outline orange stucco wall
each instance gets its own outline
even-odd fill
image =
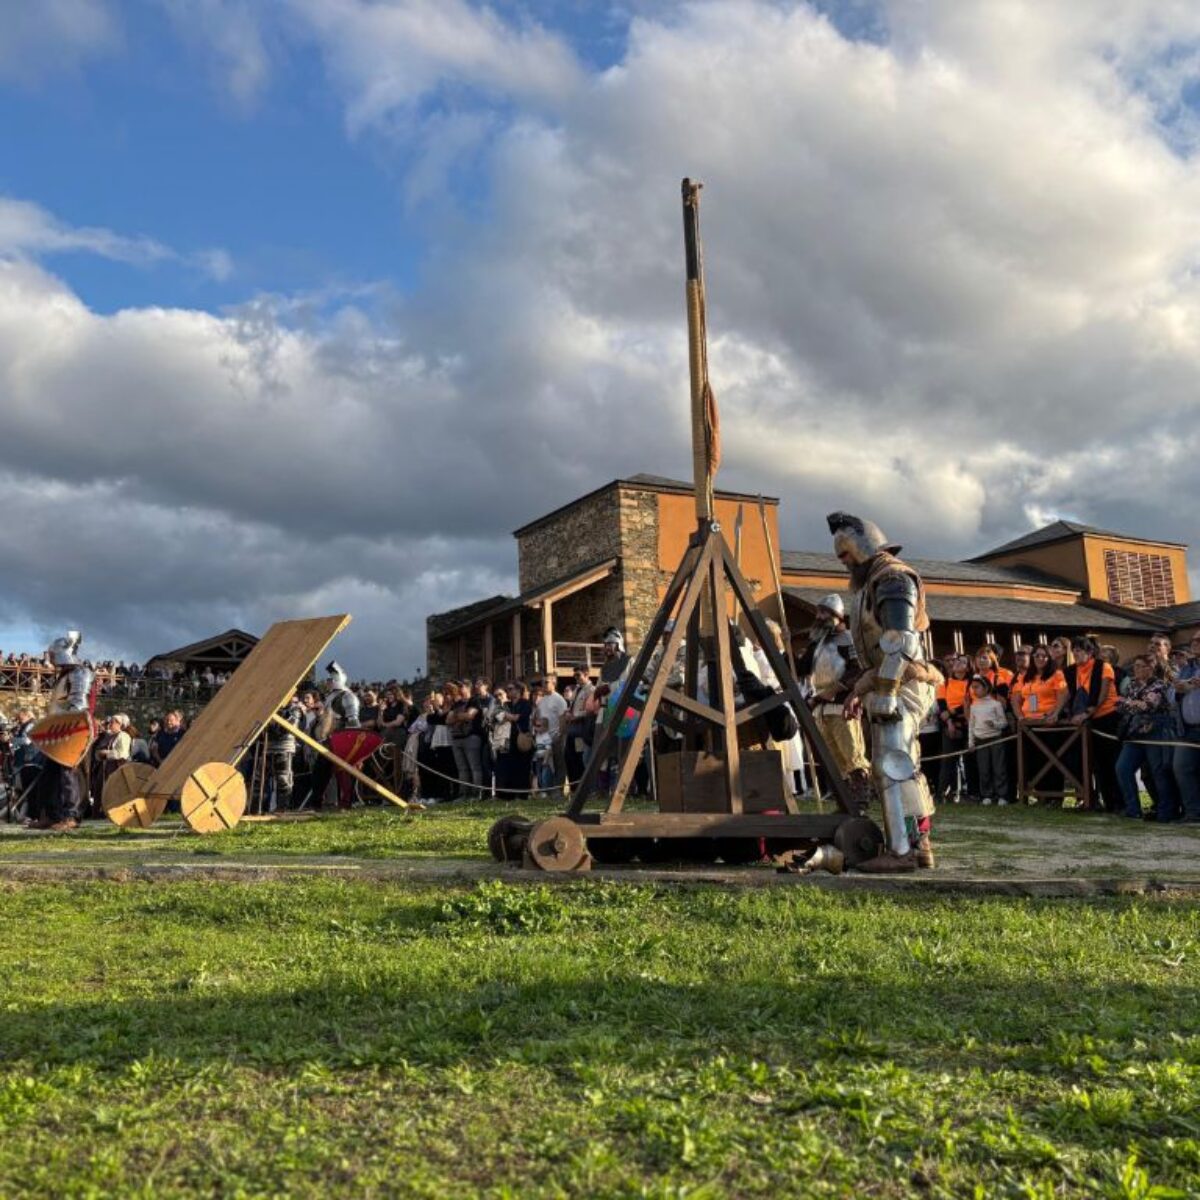
[[[1089,588],[1092,598],[1108,601],[1110,598],[1104,560],[1105,551],[1109,549],[1166,556],[1169,562],[1175,591],[1174,604],[1187,603],[1191,598],[1187,571],[1186,550],[1180,547],[1135,540],[1104,538],[1086,535],[1082,539]]]
[[[1074,603],[1079,593],[1066,590],[1046,590],[1015,585],[958,583],[926,581],[925,586],[929,594],[994,597],[998,598],[1032,600],[1068,604]],[[844,573],[819,574],[784,572],[783,583],[786,587],[826,588],[830,591],[845,592],[848,588],[848,576]]]
[[[752,501],[725,500],[717,498],[715,516],[731,549],[735,544],[735,530],[739,505],[743,512],[740,561],[742,572],[758,596],[768,596],[775,592],[770,555],[757,504]],[[673,573],[678,566],[688,541],[696,527],[695,502],[691,495],[658,493],[658,549],[660,570]],[[778,504],[767,501],[765,511],[773,548],[777,556],[779,547]]]
[[[987,562],[989,566],[1006,567],[1026,566],[1073,583],[1081,589],[1088,588],[1088,572],[1081,539],[1073,539],[1044,546],[1038,546],[988,558]]]

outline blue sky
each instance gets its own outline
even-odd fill
[[[171,23],[151,3],[127,6],[123,51],[64,77],[0,90],[0,129],[5,130],[0,190],[36,201],[71,225],[97,225],[147,235],[184,252],[220,246],[231,254],[235,268],[224,281],[166,263],[148,272],[81,253],[59,256],[53,266],[100,312],[132,305],[161,304],[218,309],[260,291],[294,292],[387,279],[402,287],[412,279],[420,254],[421,238],[398,204],[398,181],[404,166],[378,153],[371,138],[349,138],[341,106],[331,93],[315,50],[291,47],[261,98],[249,108],[222,97],[198,52],[181,41]]]
[[[780,495],[786,545],[821,547],[824,511],[886,512],[888,532],[924,557],[971,555],[1057,515],[1192,542],[1200,337],[1200,179],[1194,158],[1200,7],[1115,0],[1074,3],[851,0],[559,0],[52,0],[12,9],[0,29],[0,511],[0,554],[12,565],[0,597],[0,640],[38,642],[63,623],[84,627],[94,648],[138,658],[234,624],[253,629],[300,612],[354,611],[345,657],[365,671],[407,673],[422,656],[424,615],[516,586],[511,529],[608,479],[641,471],[687,476],[686,371],[679,289],[678,178],[704,179],[713,369],[726,429],[725,484]],[[51,562],[38,549],[67,528],[69,545]],[[872,449],[883,421],[892,430],[886,454]]]

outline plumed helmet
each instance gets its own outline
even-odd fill
[[[835,552],[848,551],[853,564],[865,563],[880,552],[899,553],[900,546],[888,543],[888,539],[874,522],[841,512],[829,514],[827,521],[830,531],[833,535]]]
[[[831,593],[820,600],[817,607],[828,611],[834,614],[838,617],[844,619],[845,615],[845,610],[844,603],[841,596],[836,593]]]
[[[605,645],[612,644],[616,646],[619,651],[624,651],[624,639],[622,634],[616,627],[610,627],[605,632],[603,639]]]
[[[81,632],[74,630],[70,630],[63,636],[55,639],[49,644],[48,651],[52,664],[57,667],[79,666],[79,660],[76,653],[81,642]]]
[[[331,660],[325,668],[326,678],[325,684],[328,691],[335,691],[347,689],[348,684],[348,675],[336,660]]]

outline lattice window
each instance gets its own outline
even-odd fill
[[[1176,594],[1170,561],[1168,556],[1109,549],[1103,553],[1110,602],[1138,609],[1149,609],[1176,604]]]

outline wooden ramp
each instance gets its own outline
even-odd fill
[[[203,710],[165,761],[152,775],[141,794],[146,800],[162,802],[184,795],[186,784],[190,793],[199,789],[204,811],[215,810],[219,824],[229,827],[240,819],[245,799],[243,785],[240,808],[229,796],[228,780],[219,797],[204,770],[213,764],[235,765],[309,673],[332,639],[351,622],[348,614],[275,623]],[[131,811],[128,795],[117,805],[115,792],[112,810],[105,795],[105,809],[118,824],[125,824],[120,816]]]

